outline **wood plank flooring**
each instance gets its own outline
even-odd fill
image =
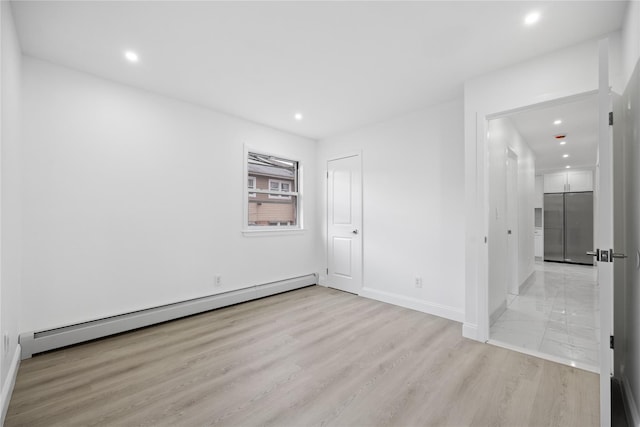
[[[599,419],[598,375],[460,337],[461,324],[437,317],[318,286],[306,288],[38,356],[21,363],[5,426],[206,426],[530,426],[597,426]]]

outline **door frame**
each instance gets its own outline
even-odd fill
[[[358,157],[360,166],[360,213],[361,223],[359,231],[360,237],[359,247],[361,255],[360,275],[361,279],[361,285],[358,294],[361,294],[364,287],[365,280],[364,261],[364,241],[365,237],[364,233],[365,229],[364,220],[364,173],[363,150],[357,150],[355,151],[348,151],[338,155],[333,155],[326,158],[324,172],[325,212],[324,233],[325,255],[325,272],[326,270],[325,280],[328,280],[328,276],[329,252],[330,248],[329,241],[329,222],[330,218],[329,213],[329,177],[328,173],[329,169],[329,162],[354,157]]]
[[[489,175],[490,171],[489,164],[489,141],[486,137],[489,130],[489,124],[491,120],[530,110],[549,107],[577,101],[589,97],[597,96],[599,90],[596,89],[573,95],[562,97],[509,110],[486,114],[477,113],[476,122],[478,151],[476,173],[476,181],[478,185],[478,214],[477,231],[480,236],[489,236],[489,222],[490,218],[489,193],[490,188]],[[476,339],[485,343],[489,340],[490,324],[489,301],[489,242],[478,239],[477,243],[478,255],[477,278],[477,330]]]

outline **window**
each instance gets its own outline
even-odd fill
[[[293,225],[289,222],[283,223],[275,221],[276,222],[269,222],[269,225],[272,226],[288,226]]]
[[[269,187],[272,193],[269,194],[269,198],[276,198],[289,199],[292,197],[288,195],[274,194],[275,193],[288,193],[292,190],[290,186],[291,182],[289,181],[284,181],[269,179]]]
[[[256,189],[256,177],[250,176],[248,178],[248,189],[251,190]],[[248,196],[251,197],[256,197],[256,193],[249,192]]]
[[[295,229],[300,228],[299,215],[299,161],[248,151],[247,158],[247,207],[245,222],[247,229],[254,230]]]

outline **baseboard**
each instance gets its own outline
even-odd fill
[[[622,381],[623,400],[628,424],[634,427],[640,427],[640,414],[637,406],[635,402],[634,396],[627,378],[626,376],[623,376]]]
[[[472,324],[468,323],[464,322],[466,323],[463,323],[462,332],[463,337],[477,341],[482,341],[479,339],[478,332],[478,327],[476,324]]]
[[[505,312],[507,308],[507,303],[505,299],[500,305],[500,306],[496,308],[490,316],[490,326],[494,324],[497,319]]]
[[[535,281],[535,270],[533,270],[525,280],[520,284],[519,289],[519,294],[521,294],[525,292]]]
[[[35,354],[108,336],[212,310],[312,285],[318,282],[316,274],[308,275],[259,285],[181,302],[76,324],[49,330],[21,333],[19,339],[22,349],[22,359],[30,358]]]
[[[364,287],[358,295],[364,297],[392,304],[448,319],[459,322],[463,322],[464,318],[464,312],[460,309],[417,299],[410,297],[395,294]]]
[[[0,420],[0,425],[4,425],[5,420],[15,383],[21,358],[21,346],[18,344],[14,353],[7,376],[3,385],[2,383],[1,402],[2,412]]]

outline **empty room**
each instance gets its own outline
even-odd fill
[[[2,1],[0,68],[0,401],[2,426],[253,426],[640,426],[640,1]],[[565,208],[590,219],[580,230],[552,228],[557,204],[577,199],[582,204]],[[552,239],[582,242],[571,256],[551,254]]]

